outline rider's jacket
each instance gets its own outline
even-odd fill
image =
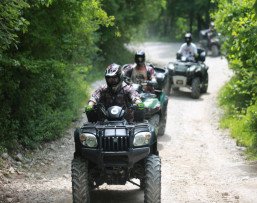
[[[137,64],[128,64],[123,71],[125,76],[129,78],[130,78],[131,82],[134,83],[138,84],[143,81],[151,81],[156,83],[156,80],[154,68],[151,66],[146,64],[142,66],[137,66]],[[145,87],[144,85],[144,91],[150,92],[154,92],[154,87],[150,85],[146,85]]]
[[[125,76],[130,78],[133,83],[138,83],[138,81],[141,81],[146,80],[150,81],[154,79],[155,79],[155,74],[154,69],[153,67],[148,65],[140,66],[140,67],[135,64],[129,64],[123,71]]]
[[[97,104],[98,103],[102,103],[105,107],[106,108],[116,105],[116,106],[125,107],[127,108],[131,106],[131,104],[135,103],[136,100],[140,100],[140,98],[138,92],[133,89],[132,86],[128,85],[127,84],[123,82],[121,86],[121,87],[114,92],[105,84],[98,88],[92,95],[89,101],[92,101]],[[129,109],[128,112],[126,116],[125,117],[127,120],[132,121],[133,119],[133,112]]]

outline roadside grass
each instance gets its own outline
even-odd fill
[[[224,112],[223,116],[220,121],[220,127],[224,129],[229,129],[231,137],[235,139],[237,144],[237,146],[246,147],[246,152],[245,150],[246,155],[249,160],[257,160],[257,145],[256,147],[257,132],[256,128],[257,128],[255,120],[256,120],[255,115],[253,112],[255,113],[257,112],[252,109],[255,109],[255,105],[251,106],[245,111],[236,111],[232,102],[227,99],[227,86],[225,85],[220,91],[218,97],[219,104],[221,108],[222,108]]]

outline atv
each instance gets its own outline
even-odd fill
[[[200,97],[201,93],[206,93],[208,88],[208,66],[204,63],[206,55],[204,50],[198,48],[198,56],[195,61],[191,59],[182,57],[178,55],[177,56],[177,61],[175,62],[170,62],[168,65],[169,72],[170,76],[170,84],[173,90],[177,90],[181,87],[186,87],[190,89],[191,89],[191,94],[192,98],[197,99]]]
[[[129,122],[124,119],[126,112],[124,108],[117,106],[113,106],[105,109],[103,105],[98,105],[93,111],[87,112],[88,122],[84,123],[81,127],[76,129],[74,133],[75,150],[71,168],[72,176],[72,194],[74,203],[90,202],[90,195],[92,190],[105,183],[109,185],[125,185],[127,181],[130,182],[144,190],[144,202],[151,203],[156,203],[161,202],[161,162],[157,148],[157,137],[153,127],[147,122]],[[136,183],[131,179],[139,179],[140,183]]]
[[[125,76],[124,77],[126,83],[131,84],[134,89],[140,94],[140,97],[145,107],[145,117],[149,122],[155,129],[158,136],[163,136],[165,132],[166,126],[167,114],[168,96],[166,95],[166,91],[165,89],[168,85],[168,69],[160,68],[156,67],[151,64],[150,64],[154,69],[157,82],[157,84],[153,84],[149,81],[145,81],[143,80],[139,81],[136,83],[132,83],[130,79]],[[154,87],[154,92],[149,92],[144,90],[145,85],[153,85]]]
[[[201,30],[199,34],[199,43],[201,47],[205,50],[206,54],[207,55],[210,50],[211,52],[211,56],[216,57],[220,55],[221,53],[221,34],[216,32],[210,32],[209,29],[205,29],[207,30]]]

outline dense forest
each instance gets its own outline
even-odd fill
[[[149,4],[146,0],[142,1],[92,0],[2,0],[0,4],[0,100],[1,107],[0,114],[0,127],[2,131],[0,138],[0,151],[15,149],[20,146],[33,148],[42,142],[58,138],[78,114],[79,109],[84,105],[87,94],[87,87],[94,78],[97,72],[102,76],[101,71],[96,71],[95,68],[104,71],[104,67],[109,63],[113,62],[120,63],[131,60],[130,55],[124,48],[123,44],[128,42],[139,25],[155,20],[165,5],[165,1],[154,0]],[[151,9],[151,13],[144,11]],[[141,13],[139,18],[137,13]]]
[[[213,20],[225,39],[223,50],[235,75],[222,91],[220,97],[220,103],[226,108],[226,117],[222,122],[225,127],[230,127],[234,136],[238,139],[240,143],[254,149],[257,145],[257,110],[256,57],[257,53],[256,44],[256,33],[257,24],[255,11],[256,5],[254,0],[247,1],[243,0],[197,0],[193,1],[187,0],[127,0],[123,1],[113,0],[1,0],[0,5],[0,125],[2,131],[0,138],[0,152],[14,149],[18,147],[34,148],[40,143],[58,138],[61,134],[79,114],[79,109],[85,104],[89,84],[98,77],[102,77],[102,73],[107,64],[114,62],[121,64],[131,62],[132,58],[131,54],[124,48],[124,44],[134,41],[153,39],[173,41],[182,40],[184,33],[190,31],[197,38],[199,31],[208,27],[209,23]]]

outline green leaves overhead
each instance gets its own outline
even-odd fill
[[[112,26],[114,21],[114,16],[109,17],[106,12],[102,10],[101,5],[99,0],[54,0],[46,6],[42,6],[38,7],[39,3],[25,12],[25,18],[29,20],[30,23],[29,30],[23,37],[20,48],[23,52],[27,52],[35,58],[52,58],[60,60],[67,60],[82,63],[90,63],[90,59],[94,56],[97,50],[96,44],[99,38],[99,34],[97,32],[101,26]]]
[[[21,0],[1,0],[0,7],[0,53],[8,49],[12,46],[16,46],[18,42],[18,33],[24,33],[27,29],[27,27],[29,23],[22,15],[22,10],[29,7],[29,6],[25,1]]]

